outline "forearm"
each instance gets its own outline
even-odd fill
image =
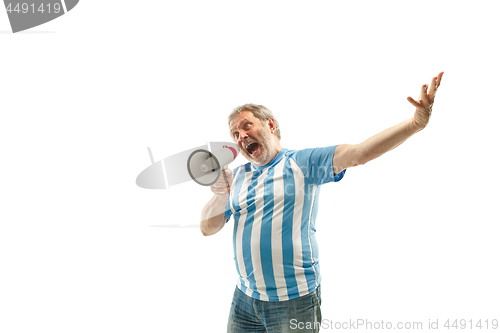
[[[203,235],[207,236],[212,235],[216,233],[221,230],[224,225],[226,221],[224,214],[225,207],[227,200],[227,195],[214,195],[210,200],[204,207],[202,211],[201,216],[200,229]]]
[[[357,148],[359,159],[359,164],[364,164],[374,159],[395,148],[401,144],[414,134],[419,131],[418,127],[415,124],[413,118],[406,120],[399,124],[389,128],[371,137],[358,145]]]

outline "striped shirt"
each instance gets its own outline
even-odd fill
[[[233,170],[233,180],[225,211],[225,218],[234,217],[233,248],[236,267],[239,277],[237,285],[242,292],[256,299],[267,301],[281,301],[293,299],[313,292],[321,282],[315,224],[317,214],[320,185],[325,183],[342,180],[346,170],[334,176],[333,167],[333,157],[336,146],[322,148],[308,149],[298,151],[282,149],[271,163],[261,168],[248,163]]]

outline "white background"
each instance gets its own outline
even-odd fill
[[[172,224],[198,224],[201,207],[212,196],[208,188],[186,183],[166,190],[145,190],[136,186],[135,177],[150,164],[148,145],[156,160],[210,141],[228,141],[227,117],[233,107],[250,102],[266,105],[276,114],[282,129],[282,147],[293,149],[359,142],[412,116],[414,108],[405,97],[418,98],[420,87],[441,71],[445,72],[429,126],[395,150],[370,163],[348,170],[342,182],[322,186],[317,226],[322,270],[323,318],[334,321],[365,319],[375,322],[421,321],[438,320],[441,327],[447,319],[500,319],[498,147],[500,52],[498,46],[499,23],[497,1],[428,1],[285,1],[82,1],[65,16],[22,33],[12,34],[6,12],[0,10],[0,112],[1,167],[0,254],[0,332],[224,332],[237,277],[232,254],[232,220],[219,234],[205,238],[196,227],[172,228]]]

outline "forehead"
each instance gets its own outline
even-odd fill
[[[240,113],[232,119],[230,125],[230,129],[231,131],[239,127],[239,125],[246,121],[256,122],[255,121],[259,119],[255,117],[251,111],[246,110]]]

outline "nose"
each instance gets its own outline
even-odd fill
[[[238,141],[237,143],[242,143],[246,138],[247,140],[248,136],[247,132],[243,131],[242,130],[239,134]]]

